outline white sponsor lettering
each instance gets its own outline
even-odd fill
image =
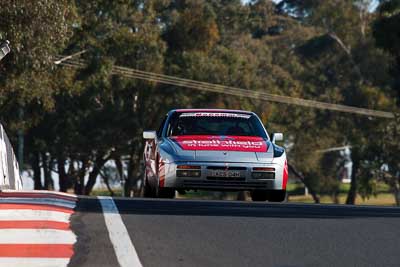
[[[263,142],[257,141],[237,141],[229,140],[225,141],[215,140],[184,140],[183,142],[182,140],[182,145],[188,147],[223,147],[242,148],[246,149],[249,148],[262,148],[263,146]]]

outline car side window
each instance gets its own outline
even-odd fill
[[[167,117],[166,115],[162,122],[157,131],[157,137],[161,138],[160,137],[162,136],[162,132],[164,127],[165,122],[166,122]]]
[[[170,136],[177,135],[179,131],[178,129],[179,129],[178,125],[180,113],[174,112],[176,113],[171,114],[169,120],[168,119],[169,123],[168,121],[166,136]]]

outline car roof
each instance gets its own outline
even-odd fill
[[[250,115],[254,114],[253,112],[249,111],[239,110],[221,109],[174,109],[176,110],[172,110],[168,113],[172,113],[176,112],[180,113],[195,112],[202,112],[219,113],[217,112],[231,113],[250,114]]]

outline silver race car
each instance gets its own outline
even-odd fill
[[[173,110],[168,113],[157,131],[144,131],[143,136],[146,141],[144,152],[145,171],[144,178],[144,197],[160,197],[173,198],[176,190],[183,192],[187,190],[209,190],[250,191],[253,201],[267,201],[279,202],[285,200],[288,175],[288,170],[285,150],[274,143],[283,139],[283,135],[279,133],[273,134],[271,139],[257,115],[252,112],[232,110],[188,109]]]

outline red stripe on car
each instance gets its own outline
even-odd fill
[[[159,165],[159,186],[160,188],[164,187],[165,183],[165,164],[160,158]]]
[[[283,180],[282,189],[285,190],[287,185],[288,179],[288,165],[286,159],[285,162],[283,172]]]

